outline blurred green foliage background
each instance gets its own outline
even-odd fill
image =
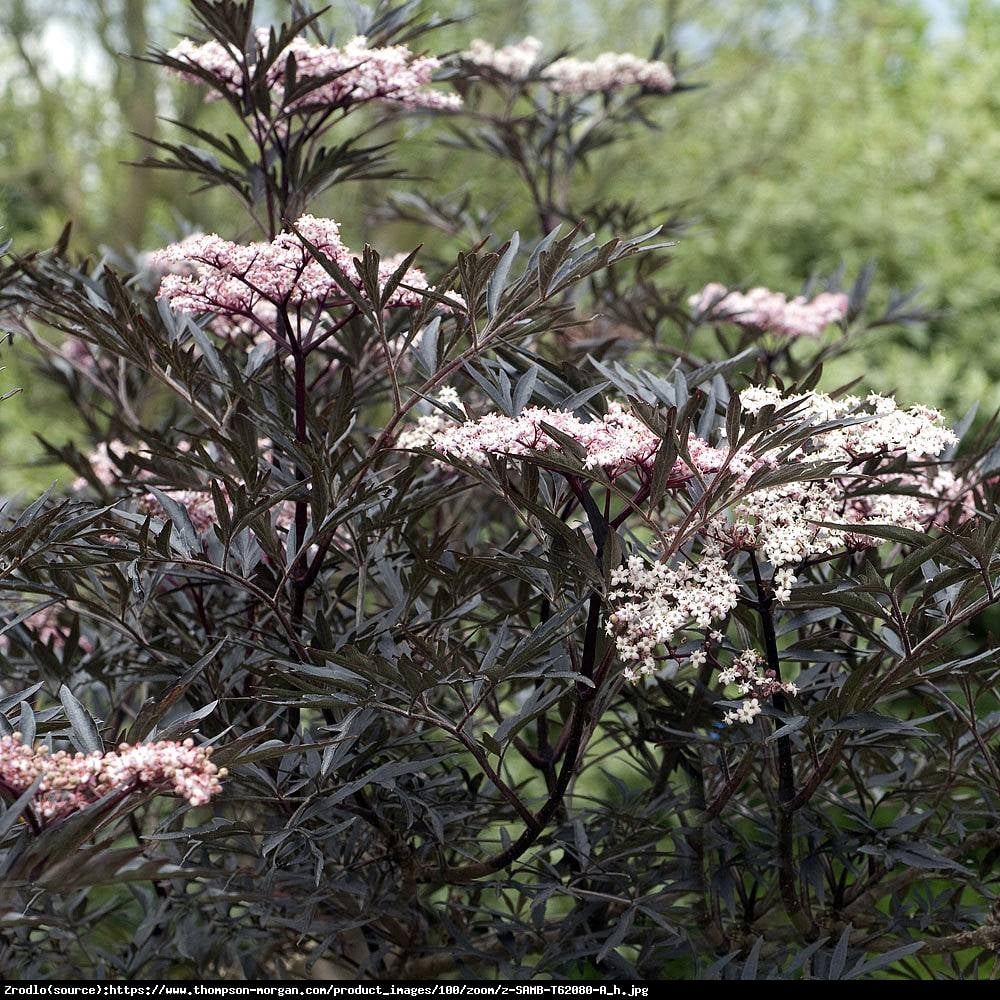
[[[593,195],[632,197],[679,212],[689,222],[668,273],[678,286],[694,289],[710,280],[796,291],[811,274],[877,262],[876,295],[919,286],[921,304],[936,312],[927,325],[875,336],[847,364],[845,375],[864,373],[868,385],[960,413],[977,399],[986,410],[1000,406],[1000,344],[993,330],[1000,294],[995,265],[1000,233],[1000,3],[987,0],[435,0],[425,8],[458,19],[437,34],[437,51],[461,48],[475,35],[501,43],[534,33],[551,49],[569,45],[587,57],[608,48],[647,53],[662,34],[685,82],[703,86],[662,105],[658,129],[610,148],[583,179]],[[73,248],[82,255],[157,247],[187,226],[234,234],[239,214],[218,197],[193,197],[178,178],[127,166],[144,152],[133,134],[166,135],[170,118],[197,119],[208,127],[225,109],[203,105],[200,90],[163,79],[154,66],[120,56],[172,43],[189,26],[185,0],[5,0],[0,9],[0,219],[19,253],[52,243],[67,220],[74,222]],[[0,391],[20,386],[23,392],[0,406],[0,489],[35,491],[65,473],[42,464],[35,431],[58,441],[78,435],[77,423],[46,382],[31,375],[29,347],[4,346]],[[495,226],[501,235],[528,222],[515,180],[470,169],[468,158],[451,156],[435,142],[443,131],[425,122],[401,125],[399,157],[417,179],[395,185],[439,197],[462,190],[503,211]],[[407,249],[427,235],[381,228],[378,219],[386,188],[368,184],[340,189],[320,210],[341,219],[349,242],[378,241],[387,251]],[[350,3],[333,0],[329,17],[350,35]],[[274,0],[260,10],[287,17],[291,4]]]

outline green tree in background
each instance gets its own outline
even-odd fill
[[[930,324],[876,337],[865,347],[869,383],[963,412],[974,399],[1000,406],[1000,351],[991,332],[998,296],[993,268],[1000,225],[996,179],[1000,9],[992,2],[897,0],[667,0],[663,3],[527,0],[503,4],[440,0],[425,7],[456,20],[440,36],[458,49],[476,32],[511,40],[532,32],[553,49],[567,46],[589,55],[608,47],[647,52],[656,36],[684,55],[686,79],[705,84],[660,112],[661,131],[641,148],[611,146],[596,158],[589,180],[593,197],[643,199],[689,220],[668,275],[678,287],[696,288],[708,281],[755,281],[793,293],[813,273],[878,264],[878,290],[920,288],[920,304],[936,313]],[[105,245],[117,252],[144,248],[186,227],[226,230],[234,216],[224,199],[188,199],[179,178],[126,168],[142,151],[132,133],[170,137],[173,117],[210,127],[219,110],[154,77],[144,62],[111,58],[120,51],[142,52],[151,44],[168,44],[189,25],[181,0],[15,0],[3,9],[0,48],[0,199],[6,232],[21,250],[52,241],[70,218],[82,246]],[[427,130],[401,124],[401,166],[442,198],[490,188],[490,203],[507,207],[496,223],[499,232],[523,224],[514,176],[486,170],[474,176]],[[2,488],[46,485],[57,472],[52,467],[11,469],[40,457],[31,432],[43,426],[50,437],[58,414],[25,367],[25,348],[6,352],[3,389],[21,384],[26,392],[0,414],[6,462]],[[383,219],[379,189],[361,184],[326,207],[339,218],[371,228]],[[396,228],[379,234],[403,246],[412,234]],[[348,10],[332,11],[350,32]]]
[[[776,286],[794,286],[816,268],[831,270],[843,262],[850,271],[869,259],[879,264],[879,286],[920,287],[922,304],[941,313],[924,330],[911,328],[903,338],[873,341],[866,350],[870,380],[963,411],[977,397],[996,407],[1000,357],[992,327],[998,304],[995,264],[1000,225],[995,162],[1000,141],[996,95],[1000,72],[1000,12],[994,4],[951,5],[956,19],[947,25],[929,18],[918,4],[841,2],[795,36],[783,36],[780,49],[764,60],[760,45],[729,45],[717,51],[706,74],[723,87],[742,77],[748,84],[720,101],[704,90],[679,111],[687,118],[671,131],[678,141],[674,178],[679,193],[691,199],[702,220],[677,257],[678,278],[694,282],[713,270],[722,281],[748,275]]]

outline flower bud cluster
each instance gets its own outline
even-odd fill
[[[20,733],[0,738],[0,784],[10,795],[20,795],[41,778],[33,800],[34,812],[43,822],[60,819],[97,801],[111,792],[146,790],[177,795],[185,799],[193,806],[205,805],[222,790],[221,781],[227,774],[226,768],[217,768],[211,761],[212,747],[194,747],[193,740],[165,741],[134,745],[122,744],[112,752],[73,753],[65,751],[51,752],[46,744],[24,745]]]

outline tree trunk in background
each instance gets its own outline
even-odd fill
[[[78,174],[66,168],[60,145],[66,141],[60,133],[60,114],[63,108],[61,95],[46,78],[44,71],[44,53],[38,50],[39,24],[33,12],[25,0],[11,0],[1,25],[38,97],[33,107],[26,102],[43,142],[43,146],[49,153],[44,169],[32,169],[25,182],[39,193],[41,203],[56,205],[67,218],[77,218],[82,201]]]
[[[130,134],[123,159],[141,159],[144,143],[135,136],[154,137],[157,131],[156,104],[157,67],[129,56],[144,56],[150,43],[147,19],[147,0],[122,0],[121,27],[125,42],[125,52],[116,60],[115,92],[122,116],[124,129]],[[118,249],[139,248],[142,244],[154,191],[155,180],[153,172],[133,168],[125,170],[122,196],[115,201],[115,216],[111,240]]]

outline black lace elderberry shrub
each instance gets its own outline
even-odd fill
[[[229,131],[180,124],[147,163],[231,192],[244,209],[224,235],[193,233],[122,268],[58,248],[6,259],[0,279],[5,325],[78,409],[89,445],[47,444],[76,477],[33,503],[2,508],[0,739],[0,969],[12,977],[108,977],[977,978],[994,974],[999,712],[988,610],[998,601],[997,451],[991,422],[953,426],[936,411],[821,383],[821,363],[876,327],[916,319],[903,300],[872,316],[865,272],[846,293],[833,281],[791,296],[762,289],[675,289],[650,206],[580,204],[574,181],[608,144],[631,143],[641,157],[660,102],[684,99],[685,86],[661,55],[551,53],[535,40],[477,42],[442,59],[416,3],[375,8],[351,40],[329,38],[323,15],[262,29],[249,4],[191,0],[199,36],[150,55],[180,87],[201,87],[229,115]],[[414,114],[470,157],[491,156],[523,184],[524,207],[539,229],[500,240],[480,230],[497,206],[442,201],[429,189],[387,192],[383,214],[425,226],[427,249],[388,256],[317,212],[315,198],[398,175],[385,125]],[[470,237],[452,261],[435,227]]]

